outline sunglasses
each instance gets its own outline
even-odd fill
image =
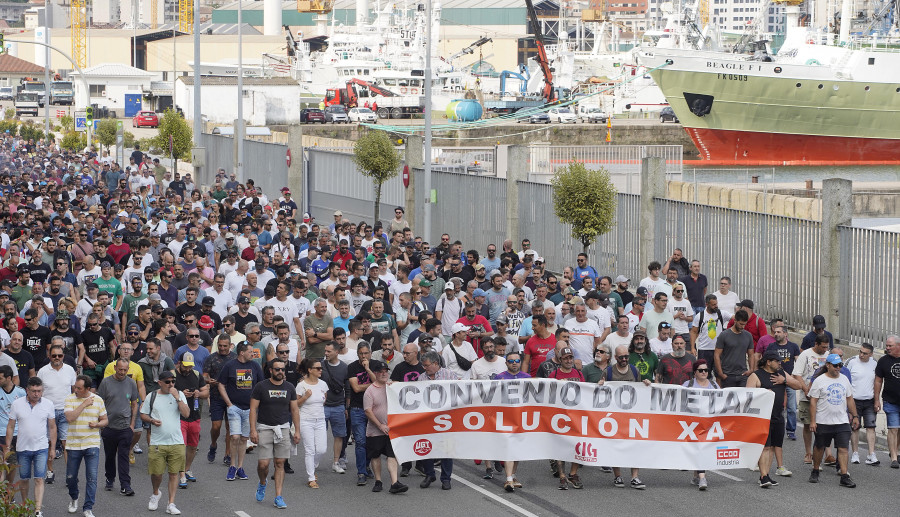
[[[708,373],[709,371],[709,369],[705,368],[699,368],[695,371],[698,373]]]
[[[827,363],[830,365],[836,368],[841,368],[844,366],[843,363],[836,363],[838,364],[831,363]]]
[[[661,323],[659,326],[662,328],[669,328],[672,326],[668,323]]]
[[[276,352],[280,354],[285,354],[289,353],[289,350],[280,350]]]
[[[201,336],[197,335],[189,335],[186,337],[191,338],[198,338]]]
[[[270,368],[274,371],[285,371],[285,368],[281,367],[283,368],[278,368],[272,367],[274,368]]]
[[[141,333],[137,332],[128,332],[128,335],[131,336],[137,336]]]
[[[627,359],[630,357],[627,355],[618,355],[614,357],[617,359]]]
[[[507,363],[516,364],[520,363],[521,361],[520,359],[516,359],[514,360],[507,360]]]
[[[323,370],[323,367],[319,366],[320,367],[312,367],[308,369],[312,370]]]
[[[53,358],[62,358],[65,356],[62,354],[54,354],[49,357]]]
[[[163,383],[166,384],[174,384],[175,382],[174,380],[170,379],[168,380],[164,380]]]

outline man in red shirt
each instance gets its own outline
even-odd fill
[[[460,323],[470,328],[467,335],[467,339],[476,350],[479,358],[483,356],[481,345],[483,341],[493,335],[493,331],[488,320],[484,316],[477,314],[477,308],[475,302],[466,302],[464,310],[464,315],[455,322]]]
[[[736,310],[742,310],[748,314],[749,319],[744,329],[750,333],[753,338],[754,348],[755,348],[760,338],[768,334],[765,321],[754,313],[754,304],[752,300],[745,299],[736,306]],[[734,324],[734,317],[728,323],[727,328],[731,328]]]
[[[532,323],[534,335],[529,338],[525,345],[522,370],[527,372],[533,377],[537,377],[537,372],[540,365],[544,362],[549,351],[554,349],[556,345],[556,338],[554,334],[548,330],[549,325],[547,319],[544,315],[537,315],[532,318]]]
[[[347,270],[347,264],[353,260],[353,255],[349,251],[349,243],[345,238],[340,241],[338,252],[337,250],[332,258],[332,262],[340,264],[340,270]]]
[[[108,246],[107,252],[113,259],[115,263],[119,263],[123,257],[132,252],[129,244],[123,242],[123,234],[120,230],[113,234],[113,243]]]

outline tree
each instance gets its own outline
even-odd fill
[[[94,135],[101,145],[106,147],[107,152],[111,146],[115,144],[118,128],[116,119],[108,118],[99,121]]]
[[[80,132],[70,131],[63,137],[60,143],[62,148],[73,151],[79,151],[83,149],[87,146],[86,132]]]
[[[608,171],[604,169],[589,170],[581,162],[573,162],[557,171],[552,179],[554,211],[561,222],[571,225],[571,236],[581,242],[585,253],[592,242],[598,237],[609,232],[614,224],[617,198],[617,191],[612,182]]]
[[[364,176],[371,178],[374,184],[375,194],[374,221],[378,221],[380,213],[381,191],[384,182],[398,175],[401,158],[386,132],[379,130],[371,130],[359,138],[354,146],[354,152],[353,161]]]
[[[60,124],[65,132],[74,130],[74,117],[67,115],[60,118]]]
[[[173,135],[174,153],[175,158],[183,160],[189,160],[191,156],[192,140],[192,130],[190,126],[180,114],[169,107],[160,119],[158,133],[153,139],[152,146],[163,151],[167,156],[169,152],[169,135]]]

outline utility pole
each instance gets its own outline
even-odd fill
[[[43,99],[45,111],[45,133],[49,142],[50,128],[50,98],[49,94],[50,90],[50,54],[50,33],[52,25],[52,2],[45,2],[44,16],[45,28],[44,41],[46,45],[44,49],[45,53],[45,71],[44,75],[45,81],[44,97]]]
[[[423,189],[424,193],[423,226],[421,233],[425,241],[431,243],[432,215],[431,193],[432,189],[431,164],[432,116],[432,78],[431,59],[432,37],[432,2],[426,0],[426,42],[426,49],[424,77],[425,81],[424,91],[425,99],[424,115],[425,119],[423,146],[424,182]]]
[[[235,167],[238,182],[245,183],[244,168],[244,131],[243,108],[243,73],[242,50],[242,2],[239,0],[238,3],[238,67],[237,88],[238,92],[237,107],[237,118],[234,130],[234,136],[236,148],[236,162]]]

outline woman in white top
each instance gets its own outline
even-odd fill
[[[313,488],[319,488],[315,471],[319,464],[321,458],[327,449],[326,423],[324,409],[324,404],[328,390],[327,384],[320,380],[323,368],[320,360],[307,359],[301,361],[300,368],[305,377],[297,385],[298,402],[300,406],[300,432],[305,451],[305,462],[308,479],[308,487]]]

